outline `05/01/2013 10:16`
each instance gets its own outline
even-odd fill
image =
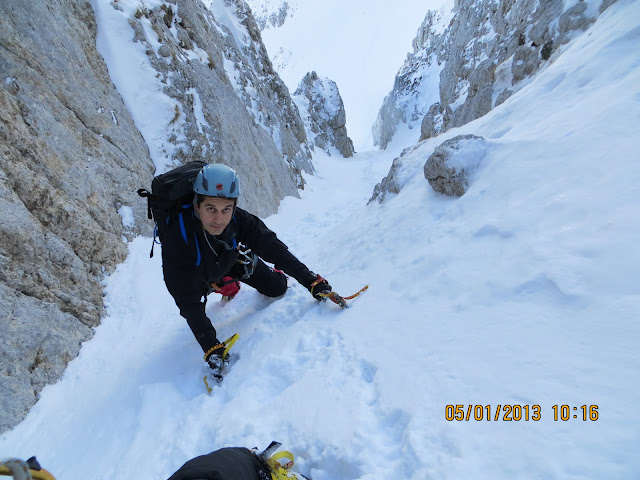
[[[542,418],[542,410],[541,406],[537,404],[529,405],[509,404],[487,405],[469,405],[457,404],[455,405],[446,405],[445,410],[445,419],[448,421],[469,421],[473,420],[478,421],[540,421]],[[582,405],[579,407],[573,407],[566,405],[553,405],[553,421],[566,421],[579,418],[584,421],[596,421],[599,417],[597,405]]]

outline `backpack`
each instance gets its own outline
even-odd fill
[[[264,452],[258,453],[256,449],[251,450],[241,447],[227,447],[219,449],[208,454],[195,457],[188,461],[167,480],[271,480],[310,480],[303,475],[292,471],[294,457],[292,453],[287,451],[272,453],[282,445],[278,442],[272,442]]]
[[[149,257],[153,257],[153,248],[156,243],[162,243],[169,226],[173,221],[178,220],[183,225],[182,217],[186,210],[192,210],[194,197],[193,184],[199,172],[208,163],[201,161],[192,161],[155,177],[151,185],[151,192],[143,188],[137,190],[139,197],[147,198],[148,206],[148,218],[155,221],[153,244]],[[186,234],[183,226],[181,232],[186,243],[187,241]]]

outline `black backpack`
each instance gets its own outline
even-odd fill
[[[148,200],[148,218],[155,220],[154,243],[162,243],[169,225],[182,215],[183,210],[191,209],[194,196],[193,185],[196,178],[201,169],[207,164],[202,161],[192,161],[155,177],[152,182],[151,192],[143,188],[137,190],[137,194]],[[149,256],[153,257],[153,245]]]

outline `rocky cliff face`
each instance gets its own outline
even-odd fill
[[[0,432],[22,420],[45,384],[56,381],[103,316],[101,279],[127,256],[126,239],[151,232],[144,201],[135,194],[138,187],[149,187],[156,169],[147,144],[110,77],[103,58],[96,49],[97,21],[91,4],[83,0],[4,0],[0,5],[0,329]],[[172,0],[150,10],[141,7],[129,20],[133,40],[147,46],[147,56],[166,87],[163,92],[175,102],[175,120],[166,126],[167,164],[194,159],[220,160],[235,167],[243,178],[243,192],[257,192],[242,199],[245,206],[260,215],[272,213],[284,195],[295,195],[303,182],[301,172],[312,169],[303,124],[286,88],[271,68],[256,25],[243,1],[227,2],[226,7],[243,28],[241,36],[219,23],[200,1]],[[121,8],[116,0],[108,8]]]
[[[410,128],[421,127],[421,139],[431,138],[451,128],[463,125],[484,115],[505,100],[548,61],[553,61],[556,51],[574,36],[588,27],[614,0],[599,2],[552,0],[545,1],[485,0],[455,0],[452,8],[450,4],[438,12],[433,11],[428,13],[413,42],[413,50],[396,76],[393,90],[385,99],[373,129],[374,143],[385,149],[400,123],[407,124]]]
[[[247,193],[240,200],[240,205],[261,216],[276,212],[280,199],[288,195],[297,196],[297,188],[303,186],[302,171],[312,172],[304,125],[285,85],[273,69],[254,19],[247,5],[241,0],[227,2],[225,14],[231,13],[240,23],[240,29],[220,21],[199,1],[175,0],[152,9],[139,8],[129,22],[135,32],[134,41],[142,43],[153,68],[157,71],[165,93],[175,105],[175,121],[166,127],[169,132],[168,140],[175,149],[174,159],[182,161],[189,160],[221,161],[235,168],[243,181],[243,191]]]
[[[308,134],[313,141],[315,145],[331,155],[331,151],[335,149],[345,158],[353,156],[354,152],[353,142],[348,136],[346,126],[346,114],[341,96],[335,82],[326,77],[320,77],[314,72],[309,72],[303,79],[294,93],[294,98],[303,113]]]
[[[2,3],[0,21],[0,215],[0,326],[3,340],[0,344],[0,431],[10,427],[22,419],[44,385],[57,379],[99,322],[103,310],[100,278],[125,258],[128,249],[122,239],[142,232],[141,227],[125,227],[119,210],[127,206],[143,226],[144,208],[135,196],[136,187],[147,182],[154,170],[145,144],[111,82],[105,64],[95,50],[96,24],[90,4],[79,0],[22,2],[9,0]]]
[[[296,5],[292,5],[286,0],[250,0],[248,3],[251,7],[259,27],[261,31],[262,31],[268,28],[276,28],[281,26],[285,23],[286,19],[292,15]]]

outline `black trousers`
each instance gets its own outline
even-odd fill
[[[267,266],[261,259],[258,259],[254,272],[248,279],[241,281],[254,288],[260,293],[269,297],[277,297],[282,295],[286,292],[287,286],[287,278],[282,272],[276,271]],[[244,272],[244,271],[238,275],[232,275],[237,272],[232,271],[231,275],[239,279]],[[241,266],[239,270],[243,270]]]
[[[282,295],[286,292],[287,286],[287,278],[285,274],[279,271],[274,270],[268,266],[259,258],[252,275],[248,278],[240,281],[254,288],[260,293],[269,297],[277,297]],[[221,341],[217,337],[217,333],[211,322],[207,321],[191,322],[188,321],[189,326],[200,345],[205,353],[213,346]],[[228,275],[239,280],[244,274],[244,269],[242,265],[236,265]]]

